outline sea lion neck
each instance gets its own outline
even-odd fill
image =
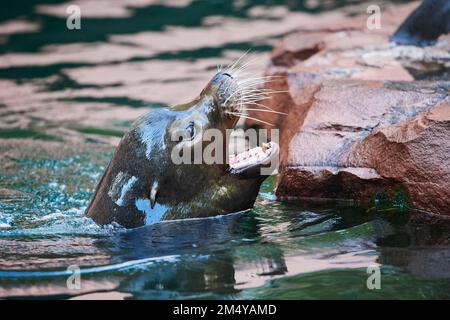
[[[221,215],[251,208],[258,193],[262,178],[239,179],[237,175],[230,174],[228,162],[228,129],[233,129],[239,117],[235,115],[240,101],[237,83],[230,74],[218,72],[205,87],[197,98],[186,104],[179,105],[174,108],[153,110],[139,118],[121,140],[112,159],[97,188],[86,214],[100,224],[107,224],[115,221],[128,228],[136,227],[163,220]],[[205,139],[205,132],[218,133],[217,138],[221,139],[220,147],[205,158],[211,140]],[[200,150],[200,162],[196,157],[196,150]],[[204,160],[213,158],[220,160],[211,162]]]

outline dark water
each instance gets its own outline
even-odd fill
[[[310,17],[305,12],[326,14],[347,5],[349,1],[160,1],[137,1],[79,2],[82,12],[82,30],[69,31],[65,26],[65,3],[58,1],[22,1],[3,4],[0,13],[0,297],[113,298],[156,299],[160,298],[279,299],[327,298],[360,299],[450,298],[450,249],[448,245],[448,230],[416,223],[409,213],[393,210],[376,211],[339,205],[313,206],[298,201],[278,202],[273,197],[274,178],[265,181],[254,209],[246,212],[206,219],[166,222],[128,231],[116,225],[100,227],[84,216],[83,212],[120,136],[137,116],[151,109],[185,101],[195,96],[219,64],[227,64],[252,47],[256,69],[262,71],[272,44]],[[368,266],[378,266],[381,271],[381,290],[368,290],[366,283]],[[69,265],[81,268],[81,290],[69,289],[66,282],[70,273]]]

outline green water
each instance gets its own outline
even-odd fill
[[[450,298],[450,250],[447,230],[417,223],[407,211],[401,196],[396,203],[386,203],[375,197],[371,209],[333,205],[317,206],[298,201],[280,202],[273,195],[275,178],[266,180],[253,210],[214,218],[166,222],[128,231],[116,225],[98,226],[85,216],[84,212],[94,189],[110,158],[117,140],[136,117],[152,108],[164,107],[197,93],[218,64],[227,64],[249,48],[259,57],[266,59],[274,43],[295,28],[295,24],[272,32],[277,26],[286,24],[302,12],[316,13],[341,8],[352,1],[319,1],[313,5],[303,1],[186,1],[176,5],[150,2],[138,7],[121,6],[112,13],[105,8],[94,8],[82,19],[82,31],[65,30],[65,18],[53,13],[63,1],[31,1],[3,4],[0,13],[0,32],[0,48],[0,298],[35,297],[43,298],[106,297],[133,299],[217,299],[409,299]],[[68,288],[69,266],[79,266],[81,274],[81,289]],[[379,267],[381,289],[371,289],[367,287],[368,267]],[[234,31],[231,38],[220,35],[221,24]],[[10,22],[14,28],[1,27]]]
[[[361,208],[312,206],[296,202],[277,202],[273,196],[274,178],[266,180],[254,208],[250,211],[213,218],[167,222],[126,231],[118,225],[98,226],[82,214],[99,177],[111,155],[111,151],[106,148],[100,152],[88,148],[78,155],[73,151],[61,151],[72,155],[46,157],[46,151],[35,151],[31,157],[14,161],[15,165],[2,172],[0,186],[21,192],[2,197],[0,204],[0,291],[1,297],[19,297],[40,296],[56,298],[66,298],[96,294],[101,297],[112,293],[121,298],[144,299],[172,298],[255,299],[375,299],[379,298],[398,299],[450,298],[449,275],[450,251],[448,247],[421,243],[417,239],[434,239],[425,232],[427,226],[415,226],[407,213],[371,213]],[[81,290],[67,289],[66,280],[71,273],[67,269],[71,264],[81,267]],[[369,266],[379,266],[381,274],[381,289],[368,290],[367,283]]]

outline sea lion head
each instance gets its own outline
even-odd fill
[[[102,225],[114,221],[126,227],[134,227],[163,220],[212,216],[235,212],[250,208],[256,199],[260,185],[267,175],[260,175],[260,169],[276,160],[278,153],[278,145],[272,142],[245,152],[240,155],[228,155],[228,147],[230,132],[236,125],[241,114],[245,91],[232,73],[219,71],[208,83],[198,96],[191,102],[175,106],[170,109],[160,109],[147,113],[137,120],[121,141],[95,193],[86,214]]]

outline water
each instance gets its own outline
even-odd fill
[[[249,299],[272,298],[279,299],[334,298],[349,299],[450,298],[450,249],[448,245],[448,228],[417,224],[410,214],[388,210],[377,213],[363,208],[332,205],[315,206],[298,201],[278,202],[273,197],[274,178],[265,182],[253,209],[245,212],[205,219],[165,222],[128,231],[117,225],[98,226],[84,215],[84,210],[120,136],[137,116],[151,109],[185,101],[195,96],[219,64],[229,63],[251,47],[257,60],[256,69],[263,70],[271,45],[289,31],[295,30],[305,11],[315,12],[342,7],[349,2],[288,2],[287,7],[278,1],[186,1],[164,2],[130,1],[126,7],[117,0],[106,5],[82,2],[82,31],[68,31],[65,27],[65,4],[60,1],[12,3],[0,15],[0,298],[32,297],[73,298],[178,299],[190,298]],[[366,285],[368,266],[379,266],[381,274],[381,290],[369,290]],[[69,289],[66,282],[74,266],[81,269],[81,290]]]

